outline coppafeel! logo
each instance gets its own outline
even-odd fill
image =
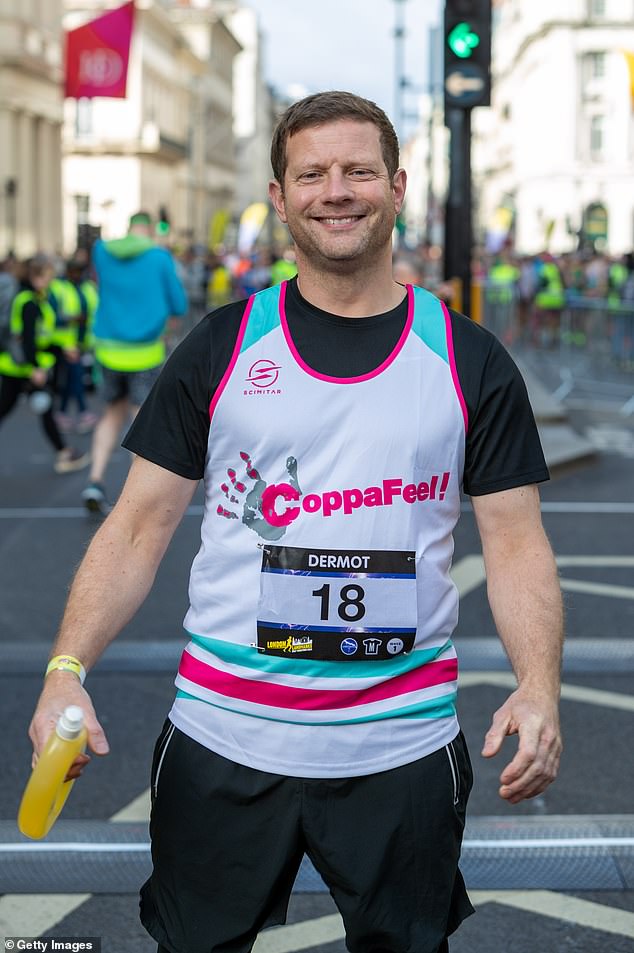
[[[280,366],[271,360],[267,359],[258,359],[251,367],[246,381],[252,385],[261,388],[265,388],[272,387],[277,381],[279,376]]]

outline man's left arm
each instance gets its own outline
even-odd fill
[[[563,639],[563,608],[555,558],[542,525],[538,490],[534,484],[471,498],[482,543],[487,579],[488,597],[496,626],[517,677],[518,687],[494,715],[481,754],[490,758],[499,752],[506,735],[519,734],[519,743],[516,755],[500,774],[500,796],[512,803],[541,794],[557,775],[562,746],[559,719],[560,674]]]

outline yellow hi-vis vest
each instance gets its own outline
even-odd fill
[[[105,368],[122,372],[135,372],[152,369],[164,363],[166,355],[166,347],[163,338],[148,342],[127,342],[95,338],[95,356],[98,362]]]
[[[46,299],[31,290],[24,290],[17,294],[12,304],[10,320],[10,335],[17,344],[23,336],[23,310],[28,301],[32,301],[39,307],[41,318],[37,323],[35,337],[37,367],[47,369],[55,365],[56,357],[46,349],[53,343],[56,318],[54,309]],[[19,362],[13,357],[14,349],[0,353],[0,373],[10,377],[28,379],[34,368],[33,364]]]

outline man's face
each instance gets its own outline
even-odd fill
[[[313,266],[338,273],[345,273],[390,251],[395,217],[402,205],[405,188],[405,171],[399,170],[391,182],[382,155],[378,128],[371,123],[352,120],[341,120],[302,130],[289,138],[286,145],[287,165],[283,186],[276,182],[270,184],[270,196],[281,222],[286,223],[298,249],[298,257],[306,257]]]

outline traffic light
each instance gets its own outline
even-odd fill
[[[170,223],[169,214],[165,205],[160,205],[159,214],[155,228],[157,236],[164,238],[168,236],[171,228]]]
[[[491,0],[446,0],[444,16],[444,91],[445,113],[450,108],[467,109],[490,104],[491,81],[490,76],[491,44]]]

